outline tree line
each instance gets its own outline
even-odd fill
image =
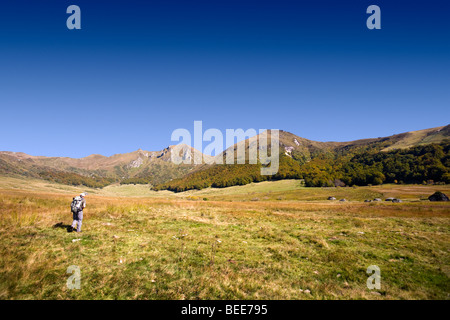
[[[209,187],[226,187],[270,180],[291,179],[304,179],[307,187],[355,186],[378,185],[384,183],[422,183],[430,181],[445,183],[450,183],[450,170],[449,143],[440,143],[383,152],[371,149],[360,152],[356,149],[341,153],[330,154],[330,152],[314,155],[313,159],[307,160],[298,153],[292,158],[284,154],[280,154],[280,164],[278,174],[271,176],[264,176],[260,174],[261,164],[221,165],[215,165],[207,169],[191,173],[184,177],[153,187],[154,190],[168,190],[179,192],[194,189],[201,189]]]
[[[51,170],[45,170],[38,173],[39,177],[46,180],[58,183],[75,186],[82,185],[93,188],[102,188],[116,181],[115,179],[96,176],[89,177],[75,173],[59,171]]]

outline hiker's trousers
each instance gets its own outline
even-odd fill
[[[77,225],[77,232],[80,232],[81,230],[83,215],[83,211],[79,211],[78,213],[73,213],[73,219],[72,228],[75,228],[76,223]]]

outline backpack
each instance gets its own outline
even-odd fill
[[[79,196],[75,196],[77,197],[74,197],[72,202],[71,205],[71,212],[73,213],[77,213],[82,210],[82,198]]]

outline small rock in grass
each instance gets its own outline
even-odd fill
[[[437,191],[432,195],[428,197],[429,201],[449,201],[449,198],[443,193],[439,191]]]
[[[305,289],[307,290],[304,290],[304,293],[310,294],[311,291],[309,289]]]
[[[374,291],[372,291],[371,294],[374,295],[381,296],[381,293]]]
[[[337,274],[338,279],[340,276],[341,278],[341,274]]]

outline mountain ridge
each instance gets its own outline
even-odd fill
[[[304,179],[306,186],[334,186],[380,184],[386,182],[404,181],[408,183],[422,183],[427,180],[448,183],[450,176],[450,161],[448,156],[450,129],[450,125],[393,135],[392,136],[358,140],[347,142],[318,142],[299,137],[289,132],[280,130],[275,145],[279,145],[279,169],[273,176],[265,176],[261,174],[263,160],[250,165],[249,149],[258,145],[260,135],[272,136],[272,131],[267,131],[233,145],[217,156],[226,159],[228,152],[232,152],[236,163],[242,163],[238,166],[217,164],[188,174],[184,177],[153,187],[154,191],[166,189],[177,192],[210,187],[225,187],[269,180],[290,179]],[[239,148],[245,152],[236,152]]]
[[[0,151],[0,175],[20,175],[46,179],[58,182],[73,184],[79,183],[83,184],[87,183],[99,187],[116,182],[123,183],[146,183],[154,185],[164,184],[169,181],[179,179],[198,171],[207,170],[212,166],[204,163],[215,158],[204,154],[190,146],[182,145],[184,156],[188,155],[191,159],[197,157],[197,163],[176,165],[171,162],[171,156],[175,145],[171,145],[159,151],[148,151],[141,149],[126,153],[118,153],[108,157],[100,154],[92,154],[81,158],[34,156],[22,152],[6,151]],[[318,155],[343,155],[369,151],[384,152],[445,141],[450,137],[450,125],[395,134],[387,137],[369,138],[343,142],[329,141],[323,142],[306,139],[284,130],[280,130],[278,142],[282,155],[296,161],[284,160],[283,164],[288,167],[294,167],[305,164]],[[223,157],[228,150],[235,149],[239,146],[244,146],[246,159],[248,159],[248,149],[251,144],[257,143],[259,134],[244,140],[226,149],[215,157]],[[200,157],[204,160],[199,161]]]
[[[335,141],[331,140],[327,141],[320,141],[304,138],[296,135],[288,131],[282,130],[280,128],[279,132],[295,136],[298,140],[305,141],[313,145],[321,144],[333,147],[367,143],[395,137],[399,137],[403,135],[410,135],[419,133],[423,136],[424,134],[441,133],[450,138],[450,124],[442,126],[425,129],[404,132],[387,136],[375,138],[365,138],[347,141]],[[24,158],[33,158],[37,159],[40,158],[44,159],[53,158],[63,159],[82,160],[96,158],[112,158],[141,153],[146,153],[150,154],[161,153],[167,149],[171,149],[176,145],[169,145],[169,146],[159,151],[147,151],[140,148],[134,151],[114,154],[110,156],[106,156],[101,154],[91,154],[84,157],[78,158],[63,156],[49,156],[37,155],[39,156],[32,155],[19,151],[0,151],[0,154],[6,154],[23,157]],[[191,148],[196,152],[200,152],[191,146],[185,145]],[[203,154],[203,156],[209,156],[204,154]],[[404,146],[405,148],[410,146]]]

